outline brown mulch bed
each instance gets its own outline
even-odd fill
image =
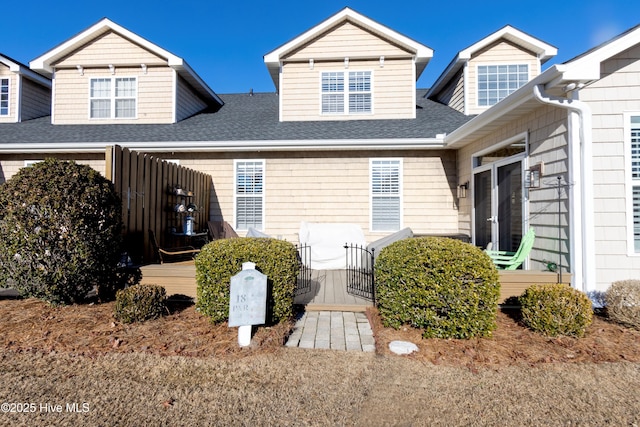
[[[464,366],[473,370],[480,367],[493,367],[515,365],[534,365],[546,363],[594,363],[627,361],[632,362],[640,362],[640,331],[611,322],[601,315],[594,315],[593,321],[583,338],[563,337],[546,337],[530,330],[521,325],[518,310],[500,310],[497,315],[497,328],[490,338],[478,338],[466,340],[454,339],[423,339],[420,330],[406,327],[399,330],[384,328],[376,309],[370,309],[367,314],[375,334],[377,352],[383,354],[391,354],[387,344],[394,340],[413,341],[420,349],[409,357],[447,366]]]
[[[191,302],[175,301],[169,303],[167,316],[143,323],[121,324],[113,318],[113,303],[76,305],[55,307],[34,299],[0,299],[0,346],[6,350],[60,352],[92,356],[109,352],[129,353],[134,352],[162,355],[174,355],[200,357],[236,358],[259,352],[272,352],[282,347],[293,326],[293,322],[267,327],[258,327],[249,348],[240,348],[237,343],[237,328],[228,328],[226,324],[213,326],[207,318],[199,314]],[[376,309],[370,309],[367,313],[374,332],[378,354],[389,355],[388,343],[396,339],[417,343],[420,351],[408,357],[438,365],[467,367],[472,370],[512,365],[534,365],[546,363],[592,363],[625,361],[640,362],[640,331],[618,325],[596,315],[584,338],[548,338],[532,332],[519,323],[516,312],[500,311],[497,317],[498,327],[491,338],[463,340],[447,339],[422,339],[420,331],[409,327],[398,330],[383,327]]]

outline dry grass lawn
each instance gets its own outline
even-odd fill
[[[418,330],[389,330],[381,326],[374,309],[368,313],[378,344],[377,354],[285,348],[281,347],[291,325],[260,329],[249,349],[238,349],[235,328],[211,325],[188,305],[174,304],[167,317],[141,324],[123,325],[113,321],[112,304],[51,307],[39,301],[0,299],[0,402],[15,403],[13,409],[29,410],[22,413],[0,412],[0,425],[48,426],[53,425],[139,426],[258,425],[477,425],[640,426],[640,333],[597,318],[584,339],[543,338],[521,327],[513,317],[500,312],[498,329],[491,339],[467,340],[422,340]],[[417,343],[421,351],[411,356],[390,355],[385,346],[391,339],[407,339]],[[76,403],[80,412],[68,411]]]

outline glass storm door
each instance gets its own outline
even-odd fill
[[[481,248],[486,248],[490,242],[493,250],[516,251],[522,238],[523,220],[523,187],[522,160],[507,162],[497,162],[477,169],[474,173],[474,243]]]

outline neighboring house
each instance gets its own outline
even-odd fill
[[[4,55],[0,54],[0,123],[15,123],[50,115],[51,109],[51,81],[30,69],[25,65]]]
[[[575,59],[542,71],[542,65],[557,53],[555,48],[508,25],[459,53],[429,90],[416,90],[415,84],[433,54],[431,49],[347,8],[265,55],[264,60],[278,92],[217,95],[181,59],[105,19],[31,62],[32,69],[52,77],[54,92],[52,116],[0,126],[0,171],[6,180],[28,161],[50,156],[76,159],[104,172],[104,147],[116,144],[171,160],[212,175],[211,220],[226,219],[242,236],[251,227],[295,242],[301,221],[359,224],[369,242],[407,226],[418,234],[468,234],[477,246],[514,249],[528,226],[536,228],[537,239],[526,268],[541,270],[553,261],[571,274],[574,287],[587,291],[604,290],[614,280],[634,277],[640,270],[640,72],[640,28],[636,28]]]
[[[460,229],[472,232],[476,243],[492,241],[501,247],[514,245],[520,227],[534,226],[537,236],[530,267],[538,270],[549,260],[570,268],[574,286],[587,292],[605,290],[613,281],[636,277],[640,271],[640,111],[640,26],[635,28],[569,61],[551,67],[500,102],[447,136],[446,147],[458,150],[458,167],[459,183],[470,182],[472,196],[462,202],[460,208]]]

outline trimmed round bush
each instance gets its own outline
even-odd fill
[[[152,284],[138,284],[133,286],[117,291],[114,309],[114,317],[119,321],[123,323],[141,322],[161,317],[165,313],[166,307],[166,291],[164,287]]]
[[[197,288],[197,299],[196,308],[200,313],[209,317],[214,324],[228,321],[231,277],[241,272],[243,262],[252,262],[256,264],[256,269],[267,276],[267,324],[273,324],[290,319],[293,315],[293,300],[299,265],[297,250],[294,245],[286,241],[269,238],[233,238],[216,240],[205,245],[195,259]]]
[[[625,280],[612,283],[606,292],[604,297],[606,310],[609,318],[619,323],[638,329],[640,329],[640,280]]]
[[[489,336],[496,327],[496,316],[499,293],[499,279],[497,270],[488,255],[475,246],[453,239],[433,237],[403,239],[384,248],[376,259],[375,268],[376,297],[379,311],[384,325],[396,328],[406,325],[422,329],[424,338],[467,338],[479,336]]]
[[[523,323],[532,330],[547,336],[553,337],[562,335],[580,337],[584,336],[587,327],[592,323],[593,311],[591,302],[586,294],[565,284],[538,284],[528,287],[519,298],[521,305]]]
[[[117,279],[116,267],[119,260],[122,227],[121,214],[121,202],[111,182],[88,166],[69,161],[48,160],[23,168],[0,188],[0,285],[15,288],[23,297],[35,297],[54,303],[72,303],[83,299],[95,286],[114,283]]]

